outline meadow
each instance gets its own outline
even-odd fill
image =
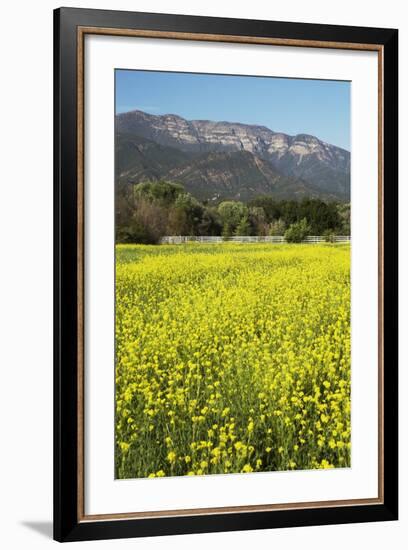
[[[313,469],[350,466],[350,246],[335,244],[189,244],[181,245],[116,245],[116,361],[115,474],[117,478],[129,478]]]

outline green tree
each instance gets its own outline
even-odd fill
[[[338,211],[337,204],[333,202],[327,203],[318,199],[303,199],[299,204],[299,219],[306,217],[309,223],[312,233],[316,235],[322,235],[327,230],[335,231],[341,225],[341,220]]]
[[[286,230],[286,225],[284,221],[280,218],[276,220],[272,220],[270,224],[269,225],[269,235],[272,236],[283,236]]]
[[[230,225],[228,223],[224,223],[222,230],[222,236],[224,240],[228,239],[229,238],[233,235],[233,232]]]
[[[180,217],[184,217],[184,233],[179,232],[178,234],[191,235],[198,235],[198,228],[202,220],[204,209],[203,205],[189,193],[180,193],[177,197],[174,203],[174,208],[180,212]]]
[[[117,242],[147,244],[157,244],[165,234],[167,222],[167,210],[162,206],[156,203],[153,203],[147,200],[139,199],[135,204],[133,210],[117,229],[116,236]]]
[[[235,235],[238,236],[246,236],[250,235],[250,224],[247,217],[243,217],[238,224],[235,230]]]
[[[265,212],[263,207],[257,206],[249,206],[249,222],[251,230],[251,234],[262,236],[267,235],[269,229],[267,221]]]
[[[337,234],[347,235],[351,235],[351,227],[350,220],[351,216],[350,207],[350,203],[346,203],[337,205],[338,214],[340,218],[340,226]]]
[[[289,243],[299,243],[303,241],[306,236],[310,233],[310,227],[306,218],[303,218],[301,221],[291,224],[288,228],[285,233],[285,240]]]
[[[265,214],[266,222],[269,223],[274,219],[278,219],[282,217],[282,209],[283,201],[278,201],[270,196],[259,196],[249,202],[249,207],[259,207],[263,209]]]
[[[227,229],[233,233],[237,227],[243,217],[248,217],[249,212],[247,206],[241,202],[237,201],[222,201],[218,207],[218,213],[221,219],[223,226],[223,230]]]
[[[134,186],[134,195],[136,199],[141,198],[153,202],[157,202],[164,206],[167,206],[174,203],[179,196],[185,192],[183,186],[180,184],[164,181],[146,181],[138,184]]]
[[[188,221],[186,212],[182,208],[178,208],[173,206],[169,208],[168,219],[166,230],[166,235],[184,235],[188,234]]]
[[[208,207],[204,207],[201,219],[197,227],[199,235],[206,236],[217,236],[221,234],[222,228],[222,224],[217,212],[215,209]]]

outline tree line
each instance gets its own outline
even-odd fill
[[[298,242],[308,235],[326,235],[329,241],[335,234],[350,235],[350,204],[331,202],[307,198],[300,200],[277,200],[269,196],[259,196],[247,203],[233,200],[222,201],[217,204],[211,204],[207,201],[200,202],[183,188],[181,184],[164,181],[149,182],[132,185],[126,184],[118,185],[116,192],[116,242],[127,243],[157,244],[164,235],[210,236],[222,236],[226,238],[233,236],[250,235],[254,236],[285,235],[288,242]]]

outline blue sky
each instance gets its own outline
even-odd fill
[[[292,135],[303,133],[314,135],[327,142],[350,150],[350,82],[262,77],[235,76],[126,70],[115,70],[116,88],[116,113],[137,109],[156,115],[173,113],[188,119],[204,119],[264,125],[274,131],[286,133]]]

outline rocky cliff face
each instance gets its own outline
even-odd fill
[[[166,148],[172,148],[177,151],[197,155],[214,152],[223,153],[244,151],[254,156],[263,173],[270,171],[276,174],[301,180],[311,185],[313,192],[336,197],[340,200],[348,200],[350,195],[350,152],[322,141],[316,137],[304,134],[293,136],[275,132],[264,126],[250,125],[237,123],[202,120],[188,120],[173,114],[159,116],[148,114],[141,111],[133,111],[117,115],[116,120],[116,133],[144,138]],[[267,170],[261,163],[268,163]],[[246,185],[241,177],[241,184]]]

